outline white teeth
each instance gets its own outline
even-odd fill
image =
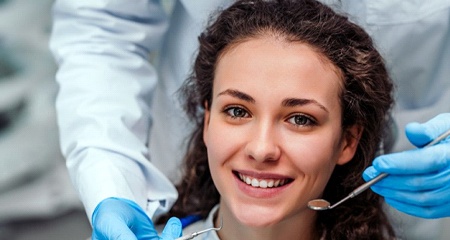
[[[288,182],[284,179],[258,179],[249,177],[239,173],[239,178],[248,185],[252,186],[256,188],[270,188],[274,187],[283,186],[283,185]]]
[[[259,181],[257,179],[253,179],[251,182],[251,185],[254,187],[259,187]]]
[[[261,182],[260,180],[259,187],[263,188],[267,188],[267,184],[268,185],[266,180],[262,180]]]
[[[245,178],[245,182],[249,185],[251,185],[252,181],[250,178]]]

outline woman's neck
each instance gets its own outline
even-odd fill
[[[308,240],[319,239],[316,227],[316,214],[312,211],[306,210],[302,215],[301,213],[287,218],[279,222],[269,226],[253,227],[247,226],[238,221],[226,207],[222,206],[218,209],[218,213],[214,219],[214,226],[220,226],[220,218],[222,218],[223,224],[223,228],[218,233],[220,240],[237,240],[241,239],[250,240],[262,240],[285,239],[290,239],[294,240],[297,239]],[[261,217],[256,214],[255,217]]]

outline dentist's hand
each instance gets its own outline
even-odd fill
[[[99,204],[94,211],[92,218],[93,231],[92,238],[94,240],[139,240],[143,239],[148,240],[172,240],[181,236],[182,232],[181,221],[177,218],[170,218],[161,235],[159,237],[151,220],[139,206],[134,202],[126,199],[116,198],[108,198],[99,203]]]
[[[376,193],[384,197],[387,203],[398,210],[411,215],[424,218],[441,218],[450,216],[450,137],[448,137],[437,144],[426,148],[420,148],[422,147],[443,133],[450,129],[450,113],[445,113],[437,116],[424,124],[415,123],[411,123],[406,126],[406,134],[410,142],[418,148],[413,150],[379,156],[374,160],[373,165],[365,170],[363,177],[367,181],[384,172],[390,174],[384,179],[372,186],[372,190]]]

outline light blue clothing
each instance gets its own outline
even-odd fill
[[[176,0],[171,16],[167,15],[157,0],[56,0],[54,7],[54,23],[51,41],[51,48],[60,66],[57,77],[60,88],[57,105],[62,151],[67,160],[68,169],[89,217],[98,203],[105,198],[113,196],[135,200],[152,218],[168,210],[178,195],[171,183],[179,178],[177,168],[184,150],[184,138],[190,131],[174,93],[189,74],[197,44],[197,37],[207,22],[208,14],[218,6],[226,6],[232,0]],[[345,12],[371,34],[387,62],[388,67],[397,86],[396,105],[394,115],[402,134],[406,122],[427,120],[441,112],[450,112],[450,0],[376,0],[323,0],[341,12]],[[394,150],[403,150],[412,147],[401,133]],[[415,227],[416,231],[410,231],[420,239],[421,231],[429,239],[436,239],[431,235],[440,231],[435,229],[426,231]],[[157,71],[148,62],[148,56],[156,56]],[[426,221],[434,226],[437,222]]]
[[[217,213],[220,205],[216,205],[210,212],[207,218],[203,220],[200,220],[190,225],[183,229],[183,236],[191,234],[195,232],[204,230],[210,228],[219,227],[214,225],[215,216]],[[209,231],[209,232],[199,235],[194,239],[199,240],[221,240],[218,236],[217,231]]]

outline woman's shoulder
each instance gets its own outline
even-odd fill
[[[183,235],[185,235],[192,234],[192,233],[200,231],[210,227],[210,224],[208,224],[206,219],[202,219],[204,220],[195,221],[197,222],[191,224],[187,226],[183,229]]]
[[[199,220],[187,226],[183,229],[183,235],[187,235],[200,231],[214,227],[214,217],[216,214],[218,209],[218,205],[217,204],[210,212],[207,218]],[[216,232],[217,231],[210,231],[200,235],[195,239],[202,240],[219,240],[219,238]]]

